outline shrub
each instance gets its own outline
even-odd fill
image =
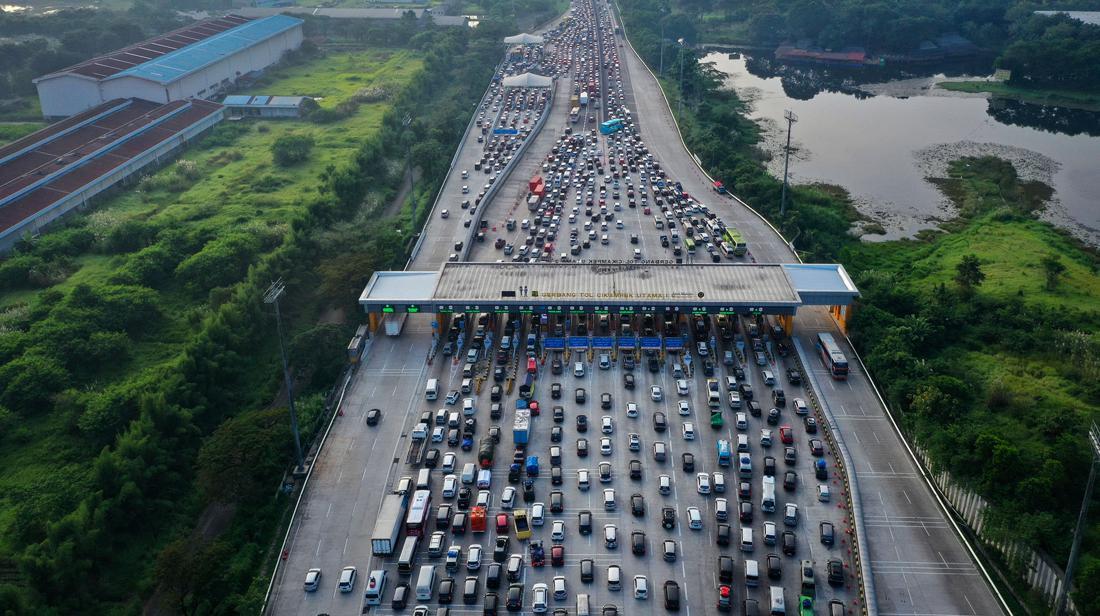
[[[136,219],[129,219],[121,222],[108,231],[102,241],[102,250],[109,254],[118,254],[127,253],[142,249],[151,242],[156,232],[156,228],[152,225]]]
[[[272,146],[272,152],[275,163],[281,166],[290,166],[305,161],[308,157],[315,142],[311,135],[299,134],[286,134],[277,138]]]

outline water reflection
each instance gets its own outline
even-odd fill
[[[1086,135],[1094,137],[1100,136],[1100,113],[1070,108],[1041,105],[1006,99],[990,99],[987,113],[1002,124],[1029,127],[1053,133],[1069,135]]]

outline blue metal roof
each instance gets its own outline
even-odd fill
[[[783,264],[783,268],[789,277],[793,286],[805,305],[844,305],[850,303],[854,298],[859,296],[859,291],[842,265],[836,264]]]
[[[222,102],[223,105],[247,105],[252,97],[248,95],[231,95],[226,97]]]
[[[303,20],[280,14],[248,22],[162,56],[120,72],[107,79],[112,79],[127,76],[133,76],[165,84],[171,83],[202,68],[264,40],[303,24]]]

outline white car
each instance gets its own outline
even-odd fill
[[[628,436],[629,450],[635,452],[641,450],[640,436],[636,433],[630,433]]]
[[[690,406],[687,401],[682,400],[678,402],[678,414],[681,416],[688,416],[691,414],[691,410]]]
[[[468,549],[466,559],[466,569],[470,571],[475,571],[480,569],[482,557],[483,557],[483,547],[479,544],[471,544]]]
[[[320,579],[323,571],[319,568],[312,568],[307,571],[304,583],[304,592],[315,592],[319,587]]]
[[[502,492],[501,499],[501,508],[503,509],[510,510],[514,508],[516,493],[516,489],[512,486],[506,486]]]
[[[822,484],[818,484],[818,500],[821,502],[829,502],[831,499],[831,493],[828,485]]]
[[[447,209],[442,209],[441,212],[441,218],[445,219],[449,218],[449,210]]]
[[[684,440],[695,440],[695,430],[694,426],[692,422],[684,422],[682,428],[682,432]]]
[[[676,385],[678,394],[682,396],[687,396],[689,393],[688,387],[688,383],[686,379],[676,379]]]
[[[574,370],[573,372],[575,377],[583,377],[585,374],[584,364],[581,362],[575,362],[574,366]]]
[[[771,429],[761,429],[760,444],[764,447],[770,447],[773,443],[773,433]]]
[[[797,526],[798,518],[798,506],[793,503],[786,503],[784,511],[784,524],[787,526]]]
[[[774,522],[769,521],[764,523],[763,529],[764,533],[763,537],[765,545],[776,545],[777,541],[777,528]]]
[[[452,452],[448,452],[443,455],[441,466],[442,471],[446,473],[450,473],[454,471],[456,462],[456,455]]]
[[[691,506],[687,508],[687,515],[689,523],[689,527],[693,530],[701,530],[703,527],[702,516],[698,507]]]
[[[544,613],[548,611],[549,589],[547,583],[538,583],[533,586],[533,590],[532,611],[535,613]]]
[[[350,593],[354,588],[357,575],[357,568],[353,566],[349,566],[342,569],[338,582],[338,587],[341,593]]]
[[[444,477],[442,493],[443,498],[454,498],[456,495],[458,483],[458,479],[456,475],[452,474],[449,474]]]
[[[659,492],[663,495],[667,495],[671,493],[671,489],[672,485],[670,476],[666,474],[661,474],[658,478]]]
[[[467,194],[469,193],[469,189],[468,185],[463,185],[461,190],[462,194]]]
[[[633,580],[634,588],[634,598],[640,600],[646,600],[648,597],[648,582],[646,576],[642,575],[635,575]]]
[[[431,442],[441,442],[444,440],[445,430],[444,426],[438,426],[433,429],[431,437]]]
[[[488,509],[491,501],[491,490],[479,490],[476,499],[475,506],[479,506]]]
[[[809,413],[807,402],[803,399],[799,398],[794,398],[793,403],[795,410],[796,414],[805,415]]]
[[[628,402],[626,408],[626,414],[628,418],[636,418],[639,416],[639,412],[638,405],[634,402]]]
[[[564,521],[560,520],[553,521],[551,537],[552,541],[563,541],[565,532],[565,525]]]
[[[615,549],[617,546],[617,528],[615,524],[605,524],[604,531],[605,547],[608,549]]]
[[[661,401],[663,398],[663,393],[661,387],[655,385],[651,387],[650,396],[653,401]]]
[[[530,520],[532,526],[543,526],[545,521],[545,505],[541,502],[534,502],[530,511]]]
[[[711,483],[709,474],[705,472],[701,472],[697,474],[697,492],[702,495],[710,494],[711,490]]]
[[[476,411],[473,398],[465,398],[463,401],[463,415],[468,416],[474,415]]]
[[[578,489],[582,491],[588,490],[590,487],[590,474],[588,469],[578,469]]]
[[[555,600],[563,601],[567,598],[566,581],[566,577],[558,575],[553,578],[553,595]]]
[[[600,439],[600,449],[601,455],[608,456],[612,455],[612,443],[610,438],[604,437]]]
[[[602,416],[602,425],[601,429],[603,434],[613,434],[613,424],[611,416]]]

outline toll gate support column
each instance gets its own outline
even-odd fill
[[[847,335],[847,321],[851,312],[851,305],[835,305],[830,307],[830,312],[842,331]]]
[[[776,319],[783,329],[786,335],[788,336],[792,335],[793,329],[793,315],[777,315]]]
[[[380,322],[379,316],[377,312],[367,312],[369,328],[372,333],[375,333],[378,329]]]

